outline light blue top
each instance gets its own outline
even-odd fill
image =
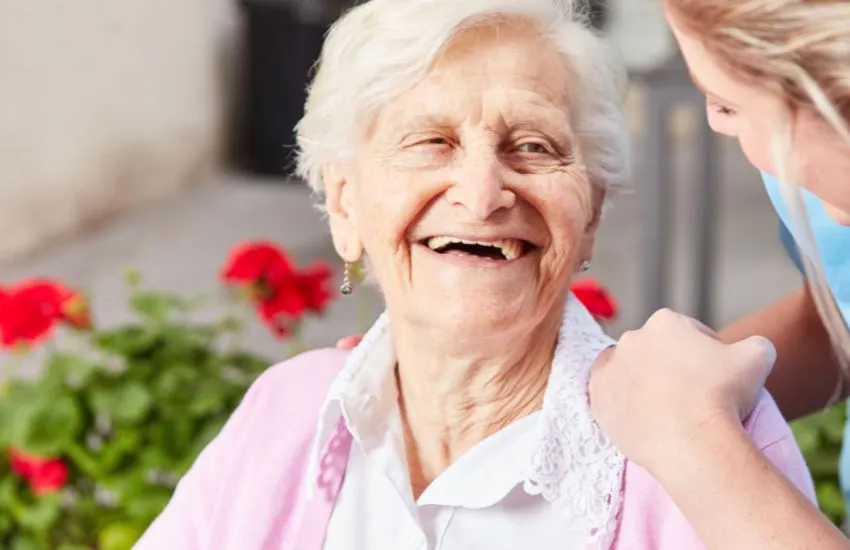
[[[829,217],[818,198],[807,190],[802,190],[807,213],[810,221],[824,273],[846,323],[850,324],[850,227],[840,225]],[[762,177],[769,196],[783,224],[782,229],[783,243],[797,266],[801,268],[798,252],[793,242],[793,225],[782,197],[779,182],[772,176],[762,172]],[[850,505],[850,421],[845,428],[844,444],[839,470],[840,477],[846,502]]]

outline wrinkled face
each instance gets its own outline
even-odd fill
[[[706,95],[707,112],[710,125],[717,132],[737,139],[748,160],[760,170],[777,175],[771,150],[771,140],[777,130],[777,121],[781,119],[783,103],[768,91],[742,82],[729,73],[703,45],[701,41],[676,26],[676,21],[667,16],[695,83]],[[795,115],[793,137],[794,162],[799,164],[802,171],[802,184],[821,199],[830,215],[840,223],[850,226],[850,149],[815,111],[801,110]]]
[[[546,320],[559,319],[571,276],[582,261],[589,259],[603,192],[589,184],[569,118],[570,76],[560,55],[530,28],[506,25],[468,30],[457,37],[426,79],[383,109],[361,146],[356,162],[346,167],[327,169],[324,175],[334,243],[344,259],[355,260],[364,248],[392,316],[439,330],[463,330],[465,336],[527,332]]]

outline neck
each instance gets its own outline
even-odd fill
[[[505,335],[466,342],[461,351],[456,345],[457,335],[441,335],[408,327],[393,327],[398,364],[397,380],[411,482],[415,498],[446,468],[477,443],[520,418],[540,409],[551,368],[551,361],[561,321],[562,310],[555,307],[555,312],[532,330],[520,335]]]

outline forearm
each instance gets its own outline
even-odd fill
[[[847,550],[850,544],[843,534],[824,517],[809,500],[788,481],[753,444],[741,427],[730,423],[728,427],[700,431],[699,437],[682,445],[677,451],[675,463],[652,472],[669,493],[709,550],[751,550],[806,550],[814,548],[821,550]]]
[[[786,419],[790,421],[820,410],[828,404],[839,384],[840,369],[827,333],[821,321],[808,289],[803,287],[798,291],[789,295],[779,301],[740,320],[719,332],[720,337],[727,342],[736,342],[754,335],[764,336],[772,341],[777,351],[777,361],[766,385]],[[847,384],[843,384],[841,397],[847,397]]]

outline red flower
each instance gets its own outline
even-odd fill
[[[19,344],[34,344],[50,336],[57,322],[65,322],[77,328],[89,328],[91,323],[88,303],[82,295],[54,281],[46,279],[36,279],[21,283],[0,293],[0,346],[9,348]]]
[[[69,474],[67,466],[61,459],[35,457],[14,449],[9,450],[10,465],[14,473],[28,481],[35,495],[43,495],[59,491],[66,485]]]
[[[317,263],[309,268],[294,273],[288,279],[284,280],[277,286],[270,289],[271,295],[258,300],[258,311],[261,319],[280,337],[288,335],[291,331],[292,326],[301,320],[306,312],[321,313],[331,300],[332,294],[328,286],[331,276],[331,269],[324,263]]]
[[[297,276],[300,289],[304,297],[306,309],[311,312],[318,313],[322,313],[333,298],[333,294],[328,285],[329,285],[332,275],[330,267],[325,262],[319,262],[299,272]]]
[[[253,285],[265,283],[273,286],[290,276],[293,272],[291,261],[279,246],[266,242],[250,242],[240,244],[233,248],[221,274],[222,279],[227,283]]]
[[[268,242],[242,243],[234,248],[222,272],[223,282],[247,288],[261,320],[279,337],[287,336],[300,321],[306,313],[321,313],[333,297],[328,285],[331,278],[331,269],[323,262],[299,271],[280,247]]]
[[[595,279],[586,279],[576,282],[569,288],[575,296],[588,310],[597,320],[604,321],[611,321],[616,318],[618,311],[616,302],[605,287],[601,286]]]

